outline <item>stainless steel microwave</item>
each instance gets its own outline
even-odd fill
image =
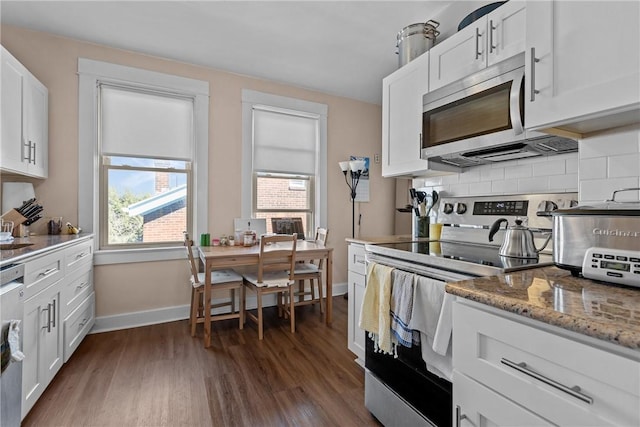
[[[524,53],[485,69],[475,74],[423,95],[423,125],[421,157],[429,162],[429,169],[442,170],[459,170],[467,167],[509,160],[540,156],[545,156],[577,151],[578,147],[577,141],[571,139],[538,132],[525,130],[524,69]]]

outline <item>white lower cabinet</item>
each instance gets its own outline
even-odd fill
[[[25,260],[25,288],[26,300],[24,304],[23,337],[23,352],[25,356],[22,365],[22,419],[26,416],[63,364],[68,360],[95,322],[95,294],[93,290],[93,237],[66,244],[62,247]]]
[[[543,323],[523,318],[522,322],[493,308],[458,300],[454,305],[453,325],[454,407],[470,419],[495,416],[495,425],[513,425],[530,424],[525,416],[539,417],[543,421],[534,424],[601,426],[640,425],[640,358],[626,357],[622,351],[608,350],[607,342],[598,348],[559,330],[557,334],[554,329]]]
[[[49,383],[63,364],[63,340],[60,310],[62,279],[24,302],[23,341],[23,352],[26,356],[23,361],[22,390],[22,418],[26,415],[41,395]]]
[[[357,356],[356,361],[364,367],[366,332],[359,328],[359,322],[361,307],[365,289],[365,273],[366,275],[364,245],[361,244],[351,243],[348,248],[348,254],[349,258],[348,265],[348,349]]]

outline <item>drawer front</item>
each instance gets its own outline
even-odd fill
[[[65,318],[79,306],[93,291],[93,265],[85,263],[83,267],[69,274],[67,274],[63,282],[62,293],[62,303],[61,312],[62,318]]]
[[[25,263],[25,274],[24,278],[25,284],[25,300],[35,295],[64,276],[64,255],[63,251],[57,251],[52,253],[29,261]]]
[[[67,274],[89,264],[92,264],[93,258],[93,239],[88,239],[90,240],[71,246],[65,250],[65,256],[66,270]]]
[[[64,320],[64,362],[66,363],[89,331],[95,322],[95,293],[91,293],[89,297],[82,302],[79,307]]]
[[[550,421],[562,425],[640,425],[640,416],[637,410],[640,403],[640,362],[636,361],[491,313],[457,302],[454,306],[454,339],[453,362],[455,369]]]
[[[454,404],[453,425],[461,427],[496,426],[552,426],[550,423],[504,397],[490,390],[464,375],[454,370],[453,375],[453,400]]]
[[[348,263],[348,270],[364,275],[366,274],[365,259],[365,251],[363,245],[355,244],[350,244],[348,248],[348,254],[349,258]]]

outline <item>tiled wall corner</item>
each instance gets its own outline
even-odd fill
[[[584,204],[601,202],[611,197],[613,191],[626,188],[640,188],[640,125],[633,125],[600,133],[580,141],[579,154],[579,201]],[[640,201],[640,192],[636,191],[622,192],[617,196],[615,200],[628,201]]]

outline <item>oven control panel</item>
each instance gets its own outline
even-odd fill
[[[586,278],[637,287],[640,287],[640,251],[620,250],[592,247],[586,251],[583,262],[582,275]]]
[[[527,216],[528,210],[528,200],[512,200],[510,201],[479,201],[474,203],[473,208],[473,215],[490,215],[513,216]]]

